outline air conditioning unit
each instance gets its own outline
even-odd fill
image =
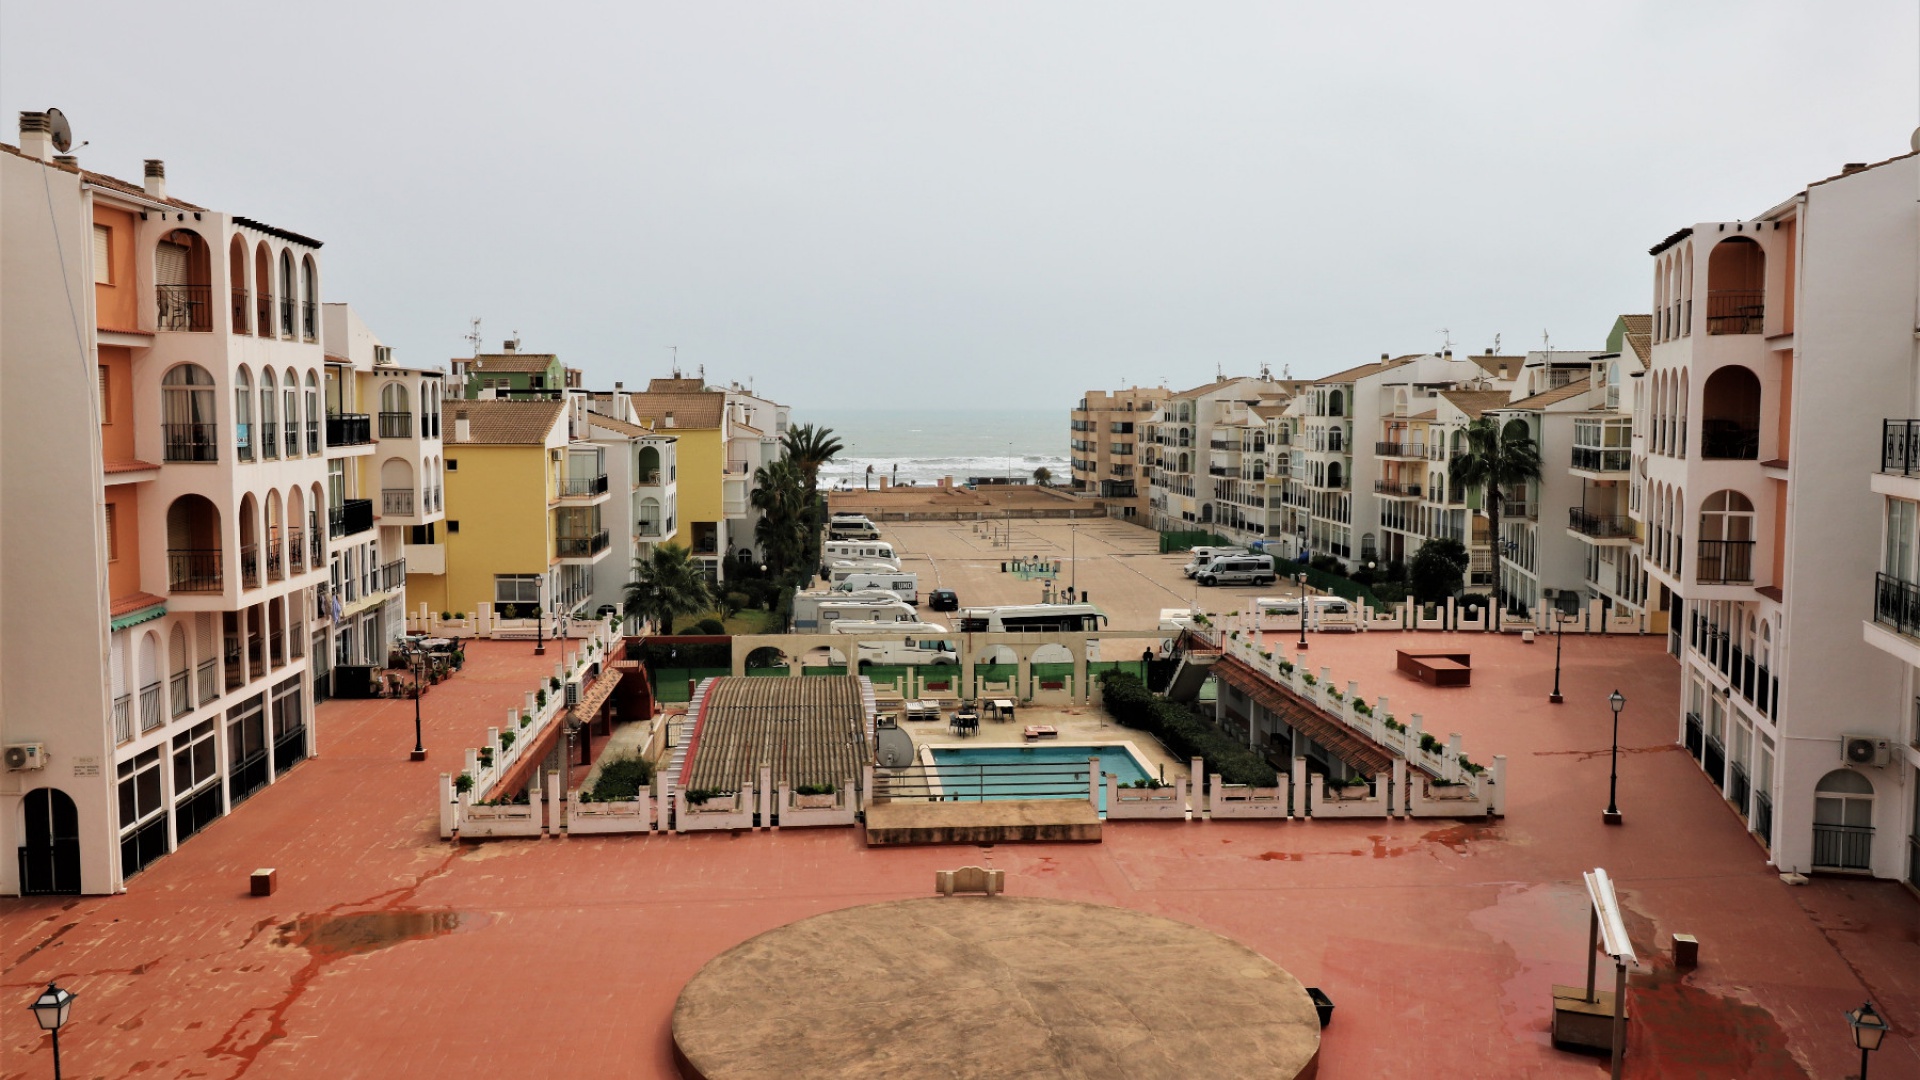
[[[1871,736],[1842,735],[1843,756],[1849,764],[1856,765],[1886,766],[1891,760],[1891,747],[1890,740]]]
[[[569,706],[577,705],[580,700],[581,689],[579,682],[570,680],[564,684],[565,694],[565,704]]]
[[[6,744],[4,751],[5,765],[9,771],[32,771],[44,769],[47,759],[47,752],[44,743]]]

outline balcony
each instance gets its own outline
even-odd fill
[[[318,340],[317,323],[318,305],[312,301],[302,301],[301,306],[301,317],[302,335],[305,341],[314,342]]]
[[[1909,637],[1920,638],[1920,586],[1883,573],[1876,573],[1874,617],[1875,621]]]
[[[636,535],[643,539],[656,539],[662,536],[662,522],[659,518],[642,516],[636,524]]]
[[[339,506],[328,508],[329,536],[335,538],[357,534],[372,529],[374,521],[371,499],[347,500]]]
[[[415,492],[410,488],[395,489],[391,488],[382,490],[382,515],[403,516],[413,516],[415,501]]]
[[[1569,509],[1569,529],[1586,537],[1610,540],[1616,539],[1631,540],[1634,534],[1631,520],[1622,515],[1593,513],[1577,507]]]
[[[300,451],[300,445],[299,426],[297,421],[289,420],[285,426],[285,455],[290,459],[298,456]]]
[[[370,588],[374,591],[395,591],[405,586],[407,573],[406,562],[403,558],[382,564],[374,569],[370,576]]]
[[[273,304],[270,296],[263,293],[255,298],[255,309],[256,313],[255,330],[259,337],[272,337],[272,316]]]
[[[1752,562],[1755,540],[1700,540],[1697,551],[1696,580],[1702,584],[1749,584],[1753,583]]]
[[[1701,456],[1705,459],[1736,460],[1758,460],[1759,428],[1719,422],[1709,419],[1703,423],[1701,433]]]
[[[1906,476],[1920,475],[1920,420],[1890,420],[1883,421],[1883,439],[1881,472]]]
[[[122,694],[114,699],[112,707],[116,744],[122,744],[132,740],[133,734],[131,723],[131,694]]]
[[[247,334],[249,330],[248,324],[249,306],[249,292],[244,288],[235,287],[231,289],[232,299],[231,320],[232,332],[236,334]]]
[[[256,544],[243,544],[240,549],[240,558],[243,584],[243,588],[256,588],[260,585],[259,572],[258,549]]]
[[[412,438],[414,433],[412,418],[413,414],[409,411],[381,411],[379,415],[379,436],[383,439],[405,439]]]
[[[278,424],[273,421],[264,421],[259,426],[259,431],[261,443],[261,451],[263,459],[273,459],[278,458],[280,449]]]
[[[1814,839],[1812,863],[1815,869],[1832,869],[1858,871],[1871,870],[1871,851],[1874,829],[1867,826],[1853,826],[1815,823],[1813,827]]]
[[[1631,470],[1631,450],[1624,448],[1607,448],[1576,446],[1571,449],[1571,467],[1576,470],[1598,473],[1623,473]]]
[[[211,306],[211,287],[207,285],[156,284],[156,330],[171,332],[212,332]]]
[[[372,443],[372,419],[370,414],[330,414],[326,420],[326,443],[331,447],[366,445]]]
[[[1375,455],[1381,457],[1424,459],[1427,450],[1423,443],[1411,442],[1380,441],[1375,443]]]
[[[291,527],[288,532],[288,549],[291,572],[297,574],[305,571],[305,557],[306,547],[304,533],[300,527]]]
[[[1418,498],[1422,497],[1423,488],[1421,484],[1408,482],[1385,480],[1377,480],[1374,485],[1374,491],[1378,494],[1396,498]]]
[[[1758,334],[1763,332],[1765,310],[1763,289],[1714,289],[1708,293],[1707,320],[1707,333],[1713,335]]]
[[[320,429],[318,420],[308,419],[306,423],[306,429],[307,455],[317,455],[321,452]]]
[[[181,462],[213,462],[218,460],[217,445],[217,425],[209,423],[163,423],[163,460],[168,463]]]
[[[280,302],[280,319],[279,326],[282,337],[291,340],[294,336],[295,302],[292,297],[281,297]]]
[[[140,689],[139,698],[140,730],[144,733],[162,726],[165,722],[161,707],[161,683],[156,680],[145,685]]]
[[[607,550],[610,545],[610,534],[603,530],[590,536],[561,536],[556,538],[556,556],[562,559],[590,559]]]
[[[608,478],[605,473],[578,477],[570,476],[561,478],[556,485],[556,496],[563,499],[574,498],[593,498],[607,493],[609,489]]]
[[[168,549],[169,591],[179,593],[219,593],[223,589],[222,552],[219,548],[206,549]]]

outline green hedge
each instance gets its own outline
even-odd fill
[[[1202,757],[1209,771],[1218,773],[1226,783],[1268,787],[1278,784],[1276,771],[1262,757],[1181,706],[1151,694],[1139,678],[1125,671],[1109,670],[1100,679],[1107,711],[1122,725],[1151,733],[1180,758]]]
[[[1385,604],[1371,592],[1369,588],[1341,575],[1302,565],[1293,561],[1274,557],[1275,573],[1282,578],[1291,578],[1304,571],[1309,585],[1322,592],[1339,596],[1352,601],[1365,603],[1378,610],[1387,609],[1390,605]]]
[[[1220,547],[1231,546],[1231,542],[1226,538],[1215,533],[1204,531],[1161,531],[1160,536],[1160,552],[1164,554],[1168,553],[1188,551],[1197,546],[1211,546]]]

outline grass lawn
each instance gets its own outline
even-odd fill
[[[727,635],[749,635],[769,633],[768,627],[771,613],[760,609],[745,609],[732,617],[722,619],[720,610],[713,610],[690,616],[675,618],[674,626],[676,633],[690,633],[694,625],[705,619],[717,619],[723,622]]]

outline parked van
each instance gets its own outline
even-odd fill
[[[858,571],[892,573],[898,573],[901,569],[895,561],[867,558],[833,558],[828,560],[822,569],[821,576],[831,580],[835,571]]]
[[[1186,577],[1195,578],[1217,557],[1229,555],[1245,555],[1250,554],[1244,547],[1196,547],[1191,549],[1189,562],[1182,568]]]
[[[880,533],[876,526],[864,515],[856,514],[834,514],[827,524],[827,539],[831,541],[854,540],[879,540]]]
[[[795,633],[827,633],[832,622],[845,618],[855,621],[918,622],[918,614],[912,606],[890,594],[880,596],[825,592],[797,592],[794,598],[792,628]]]
[[[1358,629],[1358,607],[1352,602],[1336,595],[1317,595],[1310,598],[1309,608],[1312,613],[1309,629]],[[1256,599],[1254,607],[1262,629],[1272,629],[1269,619],[1286,619],[1289,626],[1296,627],[1301,608],[1300,599],[1290,597],[1263,597]]]
[[[1196,575],[1197,580],[1205,586],[1251,584],[1264,585],[1273,583],[1276,579],[1272,557],[1267,555],[1238,554],[1214,556]]]
[[[924,638],[919,635],[949,633],[947,627],[937,624],[921,622],[856,622],[849,620],[836,620],[831,627],[831,632],[837,634],[903,634],[902,640],[862,642],[857,644],[858,662],[863,667],[870,664],[944,666],[959,664],[959,655],[953,642],[949,640]],[[840,650],[832,648],[829,652],[831,664],[846,665],[846,655]]]
[[[917,575],[911,572],[891,571],[881,568],[846,567],[833,569],[827,577],[833,591],[882,590],[892,593],[909,604],[918,605]]]
[[[877,559],[887,561],[898,567],[898,556],[892,544],[882,540],[828,540],[824,546],[822,556],[825,560],[844,559]]]

